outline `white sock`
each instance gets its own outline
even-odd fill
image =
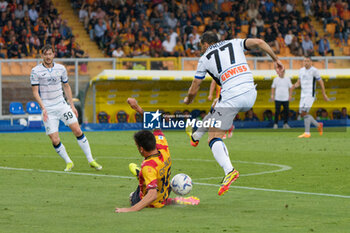
[[[318,122],[314,119],[312,115],[308,114],[310,115],[308,115],[311,123],[316,127],[320,126],[319,125]]]
[[[59,155],[62,159],[63,158],[66,163],[72,163],[72,161],[68,155],[64,146],[61,142],[56,146],[54,146],[54,147],[56,151]]]
[[[197,141],[199,141],[208,130],[208,128],[201,128],[197,130],[192,134],[192,138]]]
[[[93,161],[95,159],[93,159],[91,151],[88,140],[87,139],[83,133],[80,137],[77,137],[77,140],[79,145],[85,154],[87,159],[89,163]]]
[[[305,132],[306,133],[308,133],[309,135],[310,131],[310,126],[311,124],[310,115],[305,115],[304,118]]]
[[[198,128],[192,135],[192,138],[197,141],[201,139],[206,132],[208,132],[209,128],[207,127],[200,127],[202,128]],[[212,114],[210,113],[209,113],[203,118],[202,122],[206,121],[210,118]]]
[[[221,138],[213,138],[209,143],[209,145],[211,148],[214,157],[220,166],[224,169],[225,175],[226,175],[233,170],[233,167],[229,157],[228,151],[224,143]]]
[[[312,123],[315,127],[317,127],[319,126],[318,122],[314,119],[312,115],[309,114],[304,116],[305,131],[306,133],[310,133],[310,127]]]

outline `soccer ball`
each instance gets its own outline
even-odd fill
[[[172,190],[175,194],[179,195],[183,195],[181,196],[188,194],[192,189],[192,182],[191,178],[188,175],[181,173],[176,175],[172,178],[171,183]]]

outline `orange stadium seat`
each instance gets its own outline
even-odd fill
[[[163,61],[162,64],[163,62],[163,66],[167,68],[167,70],[174,70],[175,69],[174,62],[172,61]]]
[[[253,68],[254,70],[254,61],[252,60],[247,60],[248,65],[252,71]]]
[[[29,76],[31,72],[32,66],[28,63],[23,63],[21,67],[22,71],[23,76],[24,75],[28,75]]]
[[[289,47],[281,47],[280,50],[280,56],[285,57],[287,56],[287,53],[289,49],[287,48]]]
[[[268,61],[261,61],[263,62],[258,62],[257,64],[257,68],[259,69],[268,70],[273,69],[273,63]]]
[[[247,35],[248,35],[249,27],[249,25],[242,25],[241,28],[241,32]]]
[[[343,54],[349,56],[350,54],[350,46],[347,46],[343,47]]]
[[[325,66],[324,61],[313,61],[313,66],[317,68],[318,69],[325,69]]]
[[[211,20],[211,17],[205,17],[204,20],[204,24],[207,25],[208,25],[210,20]]]
[[[185,61],[184,64],[184,70],[196,70],[197,66],[197,63],[199,63],[195,60],[188,60],[190,61]]]
[[[22,71],[21,66],[19,63],[15,62],[16,63],[10,63],[9,65],[11,74],[13,75],[18,76],[22,75]]]
[[[203,33],[205,29],[205,25],[200,25],[198,28],[198,32],[201,33]]]
[[[326,30],[329,34],[334,35],[335,31],[335,24],[333,23],[328,24],[326,26]]]
[[[1,72],[3,76],[7,76],[11,75],[10,68],[8,63],[3,63],[5,62],[1,63]]]
[[[204,23],[202,22],[202,18],[199,16],[197,16],[196,19],[199,23],[200,21],[200,24]]]
[[[245,38],[246,36],[247,35],[241,32],[239,33],[237,33],[237,38]]]
[[[289,67],[289,60],[281,60],[282,63],[286,68]],[[274,68],[272,65],[272,70]],[[271,62],[268,63],[273,64]]]

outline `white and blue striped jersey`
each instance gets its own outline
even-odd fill
[[[207,72],[221,87],[221,98],[224,100],[230,99],[248,91],[255,87],[252,73],[247,63],[244,51],[247,50],[245,45],[246,39],[233,39],[219,42],[214,44],[209,47],[199,60],[196,73],[194,78],[203,79]]]
[[[315,91],[316,89],[316,80],[320,80],[321,78],[318,69],[312,66],[308,69],[304,68],[306,67],[301,68],[299,72],[299,76],[301,87],[301,98],[306,97],[315,97],[316,95]]]
[[[32,86],[39,85],[39,94],[42,100],[45,107],[51,107],[56,105],[61,102],[65,102],[63,95],[62,83],[67,83],[68,81],[67,71],[65,67],[61,64],[53,63],[53,68],[47,68],[42,64],[36,66],[32,69],[30,77],[31,84]]]

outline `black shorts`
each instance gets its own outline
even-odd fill
[[[130,202],[131,206],[133,206],[139,202],[141,200],[140,195],[140,187],[138,186],[136,190],[136,191],[133,192],[130,196]]]

